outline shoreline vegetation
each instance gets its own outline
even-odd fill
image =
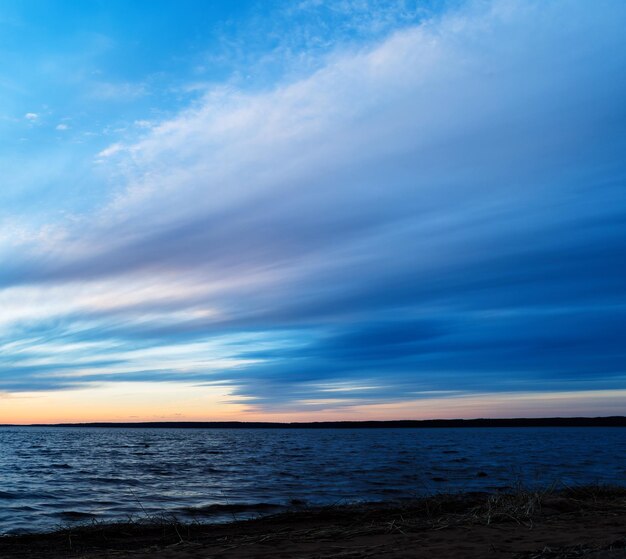
[[[308,429],[375,428],[472,428],[495,427],[626,427],[626,416],[610,416],[608,417],[554,417],[550,418],[462,419],[401,420],[381,421],[336,421],[314,422],[291,422],[287,423],[271,422],[216,421],[204,422],[181,421],[177,422],[100,422],[45,424],[15,425],[11,424],[0,424],[0,427],[57,427],[108,428],[183,428],[187,429],[200,428],[247,429],[293,429],[304,428]]]
[[[107,558],[127,559],[273,558],[331,558],[356,559],[378,557],[393,558],[446,558],[571,559],[583,557],[587,559],[614,559],[626,557],[626,487],[604,486],[599,485],[540,490],[519,489],[509,493],[471,493],[445,494],[393,502],[352,504],[315,508],[295,507],[292,511],[250,520],[238,520],[235,515],[229,524],[181,523],[170,517],[148,517],[115,524],[94,523],[77,527],[67,527],[51,533],[5,536],[0,538],[0,556],[4,559],[57,559],[75,557],[86,559]]]

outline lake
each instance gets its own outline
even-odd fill
[[[279,511],[296,506],[410,498],[439,492],[508,490],[521,484],[526,487],[596,483],[626,484],[626,428],[491,428],[391,429],[152,429],[7,427],[0,429],[0,533],[44,531],[77,522],[124,520],[156,514],[174,515],[181,520],[222,521]]]

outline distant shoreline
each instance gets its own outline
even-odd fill
[[[626,416],[612,416],[608,417],[582,417],[524,418],[494,419],[444,419],[422,420],[366,421],[292,422],[288,423],[272,422],[247,422],[239,421],[191,422],[187,421],[175,422],[101,422],[21,425],[4,424],[0,427],[20,427],[127,428],[178,429],[335,429],[408,428],[482,428],[505,427],[626,427]]]

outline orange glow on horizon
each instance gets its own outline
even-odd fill
[[[479,394],[441,397],[379,404],[339,405],[329,403],[326,410],[317,401],[314,406],[303,404],[288,410],[273,411],[260,409],[241,399],[234,398],[225,387],[187,385],[176,383],[117,383],[73,390],[6,394],[0,395],[0,424],[100,422],[189,421],[264,421],[287,422],[310,421],[423,419],[447,418],[589,416],[625,415],[626,411],[626,390],[546,393],[521,393]]]

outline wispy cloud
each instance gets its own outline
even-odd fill
[[[98,157],[102,158],[106,158],[121,152],[124,148],[123,144],[119,143],[115,143],[108,146],[102,150],[98,153]]]
[[[403,28],[372,45],[350,52],[340,50],[307,76],[258,92],[227,86],[214,88],[177,117],[145,126],[139,141],[112,144],[97,155],[116,180],[109,202],[96,211],[56,225],[45,242],[25,238],[18,247],[0,240],[4,265],[0,277],[11,310],[0,323],[0,343],[8,344],[0,389],[59,388],[125,374],[130,380],[228,383],[234,396],[265,409],[290,409],[304,403],[322,408],[384,403],[454,394],[616,389],[624,385],[624,350],[619,334],[626,325],[623,253],[626,248],[623,134],[626,55],[622,33],[626,9],[609,1],[590,11],[587,3],[473,2],[420,24]],[[104,343],[91,351],[93,362],[50,358],[53,338],[76,349],[85,343]],[[39,361],[31,362],[9,345],[26,334],[42,338]],[[159,365],[162,346],[171,348],[177,356]],[[89,369],[89,374],[74,375],[77,366]]]

